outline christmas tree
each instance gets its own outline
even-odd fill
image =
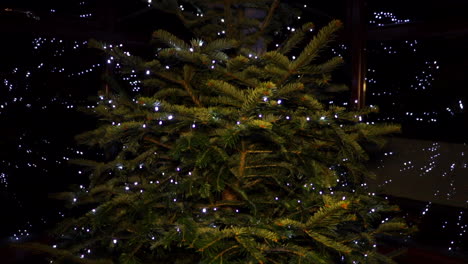
[[[65,221],[58,230],[58,241],[56,247],[33,245],[52,254],[56,261],[68,263],[393,263],[390,259],[376,251],[376,240],[380,235],[399,234],[407,230],[406,224],[396,219],[384,220],[381,214],[390,214],[397,209],[366,190],[365,181],[371,176],[364,164],[368,157],[364,148],[366,144],[383,145],[382,135],[398,131],[398,125],[370,125],[360,121],[376,108],[352,110],[333,105],[325,105],[315,96],[329,85],[332,71],[343,63],[340,56],[323,61],[320,55],[343,25],[335,19],[315,33],[313,23],[307,23],[297,29],[280,45],[270,48],[275,25],[285,13],[278,1],[189,1],[190,7],[185,8],[174,0],[153,2],[155,7],[176,15],[194,34],[192,41],[186,41],[164,30],[156,30],[153,35],[154,44],[158,47],[156,59],[146,59],[130,55],[117,47],[99,43],[93,43],[117,60],[128,72],[144,74],[143,89],[134,99],[122,92],[103,95],[93,111],[103,121],[98,128],[78,136],[79,142],[104,149],[108,156],[103,160],[74,162],[91,168],[89,187],[73,193],[71,199],[73,203],[89,211],[79,217]],[[290,52],[299,50],[298,57],[290,59]]]

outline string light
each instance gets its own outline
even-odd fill
[[[79,70],[74,72],[67,69],[68,77],[78,76],[82,77],[84,75],[92,72],[97,68],[103,67],[100,64],[94,64],[86,69]],[[433,160],[440,160],[439,156],[434,156],[434,159],[428,159],[430,160],[426,166],[421,166],[422,171],[429,173],[433,172],[435,170],[435,166],[441,165]],[[35,45],[32,49],[38,50],[51,44],[52,43],[57,44],[62,43],[61,40],[55,39],[49,42],[47,39],[40,39]],[[37,69],[43,70],[49,67],[55,72],[62,73],[66,70],[62,67],[58,67],[54,68],[48,64],[41,63],[36,65]],[[16,68],[11,72],[15,73],[20,72],[27,77],[36,76],[34,71],[32,69],[23,71]],[[35,149],[30,149],[26,147],[22,146],[21,149],[25,149],[25,153],[32,155],[40,154],[43,155],[43,153],[38,153],[39,151]],[[76,102],[61,102],[66,109],[74,109],[77,104]],[[414,162],[407,161],[406,166],[404,171],[408,171],[416,169]],[[15,234],[16,240],[19,240],[21,235],[29,236],[29,232],[25,229],[23,229],[17,234]],[[24,166],[35,167],[39,167],[40,169],[44,169],[47,167],[44,165],[42,166],[29,161],[23,164],[30,164]],[[7,177],[5,173],[0,173],[0,183],[6,182],[3,185],[7,185],[6,177]],[[5,87],[11,91],[16,87],[10,82],[9,83],[6,79]],[[60,48],[53,53],[56,55],[61,56],[65,53],[65,49]],[[136,85],[139,83],[132,79],[139,77],[135,74],[131,74],[131,77],[126,77],[128,81],[133,80],[132,82]],[[422,119],[426,120],[426,117],[419,116],[415,113],[411,112],[411,116],[415,118]],[[421,75],[417,81],[424,81],[428,80],[427,75]],[[50,160],[55,160],[53,156],[45,158],[47,157],[42,156],[41,160],[47,161]],[[4,109],[11,105],[6,102],[0,105],[0,109]],[[79,44],[75,43],[76,46],[73,46],[73,49],[79,49],[86,44]],[[15,97],[14,101],[11,101],[15,103],[23,101],[20,97]],[[459,108],[463,111],[463,105],[461,100],[458,100]],[[83,151],[78,151],[78,153],[74,150],[75,155],[83,155]],[[29,104],[23,104],[27,107],[34,107],[34,104],[27,103]],[[131,190],[129,186],[125,186],[124,189],[126,192]],[[456,243],[453,239],[451,242],[451,248],[448,250],[452,250],[453,245]],[[64,161],[71,159],[64,155],[61,159],[66,160]],[[155,112],[160,110],[159,106],[154,106]],[[174,116],[170,115],[167,118],[168,120],[172,120]],[[389,153],[385,153],[386,156],[391,156],[394,154],[391,152]],[[258,57],[249,53],[249,57],[257,58]],[[203,208],[202,211],[203,213],[207,213],[207,208]],[[113,239],[112,242],[113,244],[117,244],[117,239]],[[451,171],[455,171],[459,167],[454,166]],[[279,99],[277,101],[278,106],[283,102]],[[319,194],[322,195],[327,193],[323,191],[319,191]],[[341,51],[345,51],[346,49],[344,45],[341,49]],[[96,209],[92,209],[91,212],[96,214]],[[438,65],[432,66],[434,69],[438,69]],[[146,73],[148,76],[151,72],[147,69]],[[293,32],[296,30],[290,27],[289,30]],[[388,48],[388,50],[392,50],[392,52],[395,52],[393,48]],[[264,102],[268,101],[268,98],[264,97]],[[286,116],[286,120],[290,120],[290,116]],[[159,125],[163,125],[163,121],[159,121]],[[134,186],[138,186],[138,182],[134,182]],[[77,198],[73,198],[73,202],[77,202]],[[239,213],[239,209],[235,209],[235,213]],[[87,249],[88,254],[91,253],[91,249]],[[200,41],[199,46],[203,45],[203,41]],[[321,116],[320,120],[324,120],[326,118]],[[392,179],[390,179],[386,182],[392,183]],[[437,152],[441,150],[436,149],[432,152]],[[280,197],[275,197],[275,200],[278,201]],[[394,94],[388,93],[383,94],[386,95],[392,95]],[[310,117],[307,117],[306,120],[311,121]],[[117,168],[119,169],[123,169],[123,165]],[[115,126],[120,126],[120,123],[116,123]],[[195,124],[196,123],[192,124],[192,128],[195,128]],[[173,201],[175,202],[178,200],[174,197]],[[108,60],[113,62],[113,57]],[[172,181],[172,183],[177,184],[177,181]],[[460,225],[463,226],[465,230],[467,225]],[[84,253],[79,256],[84,258]],[[143,128],[146,128],[146,124],[143,124]],[[80,185],[80,189],[85,190],[84,185],[82,189]],[[144,190],[132,190],[141,192]],[[343,195],[342,200],[347,199]],[[425,208],[423,213],[428,212]],[[224,19],[221,19],[221,22],[224,23]],[[377,83],[377,80],[373,80],[374,83]],[[364,184],[363,187],[367,187],[367,184]],[[193,52],[193,47],[189,50]],[[168,65],[165,69],[170,69]],[[103,95],[100,100],[104,100]],[[450,109],[450,113],[455,110]],[[262,118],[261,113],[258,118]],[[191,176],[191,171],[187,173]],[[159,185],[159,180],[155,182]],[[333,190],[328,193],[333,194]],[[240,125],[239,120],[236,124]],[[297,200],[298,204],[302,201]],[[148,0],[148,3],[151,3],[151,0]],[[125,53],[129,56],[130,56],[130,53]],[[115,64],[116,68],[118,65],[116,62]],[[84,229],[88,232],[89,232],[89,229]],[[112,48],[112,44],[108,47]],[[446,173],[444,177],[448,177]],[[215,207],[212,211],[216,211]],[[347,105],[346,102],[342,104]],[[370,195],[376,195],[374,194],[370,193]],[[183,10],[182,6],[179,7]],[[308,7],[305,4],[304,7]],[[221,34],[224,34],[223,30]],[[425,86],[429,88],[429,85]],[[141,165],[139,169],[142,169]],[[460,216],[460,222],[462,219]],[[151,238],[154,240],[154,236]],[[54,249],[57,245],[54,245]],[[375,210],[374,208],[370,211]],[[133,91],[138,91],[137,89]],[[426,151],[431,151],[430,149]],[[56,162],[61,162],[60,160]],[[423,174],[419,176],[424,176]],[[452,184],[453,186],[456,184]],[[300,17],[297,18],[300,19]],[[78,173],[81,174],[81,172]],[[312,189],[315,190],[315,188]]]
[[[393,24],[397,24],[408,23],[412,21],[409,19],[400,19],[395,15],[391,12],[384,12],[380,11],[382,12],[375,12],[373,13],[374,17],[374,19],[369,21],[370,24],[374,24],[378,26],[383,26]]]

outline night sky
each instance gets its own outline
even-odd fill
[[[69,164],[69,160],[76,158],[96,158],[103,154],[98,151],[77,146],[73,136],[96,127],[96,119],[79,111],[80,107],[92,107],[105,87],[101,76],[107,71],[118,72],[119,63],[86,46],[90,38],[97,38],[113,45],[122,45],[123,49],[134,54],[147,55],[151,50],[147,44],[154,29],[163,28],[190,39],[189,35],[174,18],[151,9],[142,1],[71,0],[67,1],[37,1],[3,0],[0,5],[0,129],[0,201],[3,210],[0,228],[0,248],[10,242],[42,239],[44,231],[63,217],[73,213],[64,203],[50,198],[51,193],[72,189],[77,190],[87,185],[87,178],[80,168]],[[409,7],[406,1],[369,1],[366,12],[369,32],[391,30],[400,34],[380,39],[370,34],[367,42],[366,105],[378,105],[382,112],[362,122],[390,122],[402,124],[402,133],[394,137],[384,151],[372,153],[373,159],[370,164],[378,176],[378,181],[368,183],[380,194],[399,203],[409,221],[420,226],[421,232],[406,240],[409,245],[443,255],[468,260],[468,145],[468,74],[468,38],[467,1],[458,0],[438,1],[414,1],[415,5]],[[334,18],[346,19],[346,1],[335,0],[324,3],[293,3],[306,12],[301,18],[284,27],[281,34],[287,34],[293,27],[310,20],[320,25]],[[336,78],[346,85],[350,85],[350,45],[344,37],[330,48],[329,55],[341,55],[347,63],[336,74]],[[140,88],[139,75],[123,75],[120,81],[136,94]],[[329,104],[348,105],[348,93]],[[433,33],[430,26],[435,24],[446,29]],[[405,30],[405,26],[420,25],[420,31]],[[22,263],[20,258],[11,258],[11,263]]]

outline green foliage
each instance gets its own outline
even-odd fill
[[[340,107],[324,105],[312,94],[323,87],[328,74],[341,64],[341,58],[333,58],[321,64],[313,64],[342,25],[335,20],[319,31],[305,47],[296,60],[289,60],[286,53],[297,48],[313,26],[309,22],[290,37],[278,50],[254,53],[250,48],[265,37],[278,5],[277,1],[193,1],[195,7],[209,7],[202,17],[197,18],[180,10],[175,0],[153,1],[180,18],[199,37],[187,42],[166,31],[158,30],[153,35],[154,42],[162,45],[157,58],[149,61],[126,54],[117,48],[104,49],[104,45],[93,43],[119,60],[126,69],[149,74],[143,83],[148,89],[133,100],[116,93],[100,101],[93,111],[102,120],[102,126],[76,137],[81,143],[101,147],[107,151],[109,157],[104,162],[90,161],[75,161],[92,169],[90,189],[76,193],[77,203],[94,209],[78,218],[68,220],[60,231],[65,233],[62,246],[74,257],[87,248],[94,248],[90,259],[105,258],[111,263],[336,263],[343,257],[347,261],[391,262],[372,247],[377,235],[404,232],[407,225],[397,220],[381,224],[380,213],[394,210],[384,202],[364,193],[360,185],[371,175],[363,164],[368,158],[363,145],[369,142],[382,145],[382,135],[398,131],[398,125],[368,125],[361,123],[359,117],[374,112],[372,108],[353,111]],[[262,21],[235,14],[245,6],[265,9],[265,16]],[[227,38],[215,38],[210,20],[220,18],[218,11],[223,13]],[[252,33],[240,34],[253,26]]]
[[[296,71],[300,71],[304,66],[308,65],[315,59],[316,59],[320,51],[321,51],[326,47],[328,43],[332,41],[335,34],[338,29],[341,28],[341,22],[337,20],[332,20],[328,25],[321,29],[318,33],[307,45],[303,50],[296,60],[290,65],[290,70]]]

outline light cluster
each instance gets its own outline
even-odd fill
[[[430,44],[417,40],[375,42],[375,49],[370,51],[368,55],[370,59],[366,79],[369,98],[367,102],[379,105],[382,113],[373,118],[377,121],[382,122],[395,121],[403,124],[403,130],[407,127],[426,127],[425,133],[430,129],[437,130],[443,122],[454,122],[456,114],[465,113],[464,99],[455,97],[449,103],[435,104],[423,106],[417,106],[430,98],[431,94],[436,92],[434,83],[440,75],[440,68],[445,64],[436,57],[432,55],[423,56],[421,46]],[[398,153],[392,157],[385,156],[376,167],[376,173],[380,176],[378,187],[391,192],[393,191],[408,198],[423,195],[427,201],[420,210],[419,221],[431,221],[429,217],[435,218],[430,213],[435,204],[440,203],[459,206],[460,210],[456,219],[451,216],[446,216],[439,227],[434,227],[452,239],[445,241],[448,251],[463,252],[468,246],[466,242],[466,230],[468,223],[463,216],[468,207],[468,197],[458,190],[462,182],[462,175],[466,175],[466,165],[468,161],[464,155],[467,150],[465,145],[460,144],[454,145],[443,143],[438,141],[423,143],[417,139],[415,145],[407,143],[408,147],[404,149],[399,144]],[[390,12],[373,12],[374,17],[368,22],[372,25],[381,26],[411,22],[407,19],[400,19],[394,14]],[[421,181],[428,182],[417,187],[417,194],[397,192],[398,186],[404,186],[410,179],[413,183]],[[400,63],[408,70],[399,72],[392,70]],[[412,66],[408,67],[409,62]]]
[[[15,242],[25,242],[31,235],[30,231],[29,230],[32,226],[33,225],[29,224],[29,228],[19,229],[11,236],[11,240]]]
[[[7,198],[11,200],[10,205],[16,213],[18,220],[9,230],[18,230],[10,235],[10,240],[21,242],[32,238],[32,234],[43,231],[47,224],[57,222],[57,217],[63,218],[63,212],[56,216],[51,212],[52,208],[45,208],[40,216],[28,213],[34,200],[38,200],[35,193],[28,194],[28,198],[23,195],[16,195],[16,190],[21,190],[25,186],[20,186],[18,182],[23,182],[27,187],[33,174],[36,179],[41,179],[42,183],[37,188],[46,192],[55,185],[60,185],[53,175],[68,174],[69,167],[68,160],[75,158],[82,158],[85,154],[84,150],[76,148],[71,135],[65,122],[50,123],[49,119],[57,118],[56,115],[61,115],[61,118],[68,119],[77,114],[77,106],[86,104],[82,95],[78,97],[64,89],[60,95],[48,92],[49,86],[53,85],[55,79],[45,79],[44,74],[54,73],[55,77],[72,80],[70,78],[99,68],[101,64],[95,63],[86,70],[73,73],[72,64],[68,61],[82,52],[86,47],[87,41],[67,41],[57,38],[36,37],[32,41],[31,49],[32,53],[27,62],[17,61],[10,69],[0,73],[1,78],[0,87],[0,115],[4,126],[13,129],[18,136],[14,138],[8,138],[9,144],[4,150],[10,154],[0,159],[0,186],[6,189]],[[52,126],[56,130],[61,130],[62,135],[46,135],[34,132]],[[40,117],[41,122],[39,128],[34,124],[27,124],[29,116]],[[37,80],[45,80],[47,86],[44,88],[37,85]],[[26,223],[22,222],[23,218],[29,219]],[[70,67],[66,72],[65,67]]]
[[[463,98],[456,98],[441,108],[440,104],[432,104],[436,107],[429,108],[428,106],[413,107],[417,104],[421,104],[429,99],[428,95],[436,91],[434,88],[434,83],[440,75],[440,61],[433,58],[425,58],[421,61],[422,57],[416,50],[417,40],[396,42],[378,43],[378,47],[370,52],[370,58],[379,58],[379,62],[374,65],[372,59],[367,70],[367,75],[365,79],[368,91],[369,101],[378,105],[383,109],[382,114],[375,117],[375,121],[393,121],[411,124],[417,126],[425,124],[438,125],[441,120],[446,121],[448,117],[447,113],[454,117],[457,113],[464,113]],[[393,72],[393,70],[381,61],[388,60],[388,65],[394,65],[400,62],[403,57],[401,56],[405,56],[408,64],[413,62],[414,66],[404,72],[400,72],[397,79],[387,73]],[[413,100],[409,102],[409,98],[421,98],[422,100]],[[413,79],[407,79],[411,73]],[[400,57],[393,57],[398,53]],[[402,65],[404,68],[408,65]],[[378,69],[384,67],[385,69]]]
[[[0,186],[4,187],[2,188],[6,188],[8,187],[8,183],[7,176],[5,173],[1,172],[0,175]]]
[[[369,21],[369,24],[379,26],[383,26],[395,24],[397,24],[408,23],[412,21],[409,19],[401,19],[391,12],[385,12],[381,11],[379,12],[375,12],[373,13],[374,17],[373,19]]]
[[[78,10],[77,10],[79,13],[78,17],[84,19],[88,19],[94,16],[93,13],[92,9],[90,7],[89,3],[86,1],[80,1],[78,5],[79,5]]]
[[[344,44],[339,44],[338,47],[332,47],[331,49],[332,53],[336,56],[343,57],[343,56],[347,51],[348,53],[348,47]]]
[[[392,157],[385,157],[379,161],[376,171],[380,178],[378,187],[387,190],[391,190],[389,194],[405,182],[410,181],[414,183],[420,181],[427,181],[433,184],[430,189],[417,193],[422,193],[427,197],[428,201],[420,211],[421,222],[425,220],[421,217],[428,217],[431,210],[435,203],[453,204],[460,207],[458,215],[455,220],[449,216],[444,217],[441,225],[440,230],[450,237],[450,243],[449,251],[463,251],[468,245],[466,245],[466,233],[468,225],[468,221],[462,215],[467,212],[468,202],[468,197],[462,193],[457,193],[457,188],[463,181],[463,177],[467,172],[467,167],[465,166],[468,161],[464,154],[467,150],[467,146],[459,146],[455,148],[450,144],[438,142],[432,142],[430,143],[421,143],[406,151],[401,151]],[[396,171],[393,167],[399,167],[397,177],[394,176]],[[432,190],[432,198],[427,195],[429,190]],[[411,197],[409,193],[406,196]]]
[[[437,61],[425,61],[425,67],[427,67],[415,76],[416,82],[416,83],[409,86],[415,90],[420,90],[420,89],[424,90],[430,88],[432,85],[432,81],[435,81],[434,77],[435,71],[439,69],[439,66]]]
[[[68,75],[68,77],[79,76],[85,75],[85,74],[94,72],[97,68],[98,70],[100,66],[101,68],[101,64],[97,63],[99,64],[94,64],[89,67],[89,68],[82,70],[81,71],[72,73]]]

